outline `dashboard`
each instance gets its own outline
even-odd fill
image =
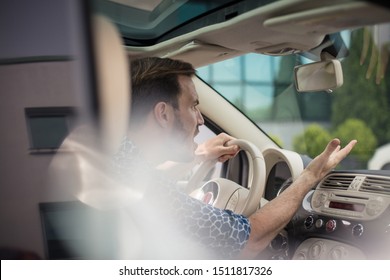
[[[390,259],[390,172],[361,170],[353,172],[349,171],[334,171],[327,175],[305,198],[300,209],[294,217],[289,230],[295,242],[293,245],[294,251],[293,259]]]
[[[288,225],[271,243],[262,257],[270,259],[294,259],[298,260],[307,259],[311,260],[320,259],[390,259],[390,172],[369,170],[345,171],[340,170],[331,172],[310,191],[303,200],[302,205]],[[273,149],[264,153],[267,164],[267,177],[264,198],[269,201],[276,197],[292,183],[297,173],[302,171],[307,162],[305,158],[301,157],[301,165],[293,165],[297,158],[284,154],[284,150]]]

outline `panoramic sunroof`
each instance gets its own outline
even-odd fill
[[[125,41],[126,45],[139,46],[145,46],[152,45],[170,38],[190,32],[206,26],[228,20],[244,12],[274,1],[275,0],[152,0],[148,1],[142,0],[94,0],[93,4],[96,11],[109,17],[118,27]]]

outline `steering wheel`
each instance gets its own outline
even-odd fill
[[[223,178],[218,178],[212,179],[203,184],[200,188],[197,188],[211,169],[216,164],[216,160],[203,162],[189,181],[187,187],[187,192],[193,197],[218,208],[231,210],[236,213],[248,216],[257,210],[264,193],[266,178],[266,171],[264,157],[258,148],[252,143],[243,139],[236,139],[229,141],[229,145],[238,145],[241,149],[245,151],[248,156],[249,166],[249,175],[248,186],[244,187],[230,180]]]

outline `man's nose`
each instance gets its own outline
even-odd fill
[[[204,119],[199,109],[197,110],[198,112],[198,125],[203,125],[204,123]]]

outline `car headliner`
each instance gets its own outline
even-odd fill
[[[155,56],[176,58],[187,61],[198,67],[250,52],[275,55],[281,55],[306,52],[317,47],[323,42],[326,35],[335,33],[347,28],[355,28],[374,23],[386,22],[390,17],[390,11],[369,1],[342,1],[334,0],[328,1],[325,8],[322,1],[308,1],[304,0],[280,1],[273,2],[253,0],[251,1],[216,1],[216,3],[223,4],[221,9],[214,9],[213,1],[188,1],[179,8],[193,4],[192,2],[207,4],[213,9],[211,15],[209,10],[190,20],[183,19],[173,27],[173,22],[161,20],[157,22],[152,22],[156,17],[147,17],[151,21],[150,25],[140,28],[145,33],[151,25],[152,31],[144,39],[136,38],[140,32],[134,32],[133,39],[129,34],[129,28],[139,24],[139,17],[133,8],[121,9],[121,13],[114,13],[103,5],[98,8],[108,16],[118,25],[124,39],[129,57]],[[155,10],[167,1],[163,1]],[[151,16],[154,12],[147,11]],[[172,9],[172,14],[177,9]],[[160,25],[162,29],[157,31]],[[106,1],[96,1],[100,3]]]

